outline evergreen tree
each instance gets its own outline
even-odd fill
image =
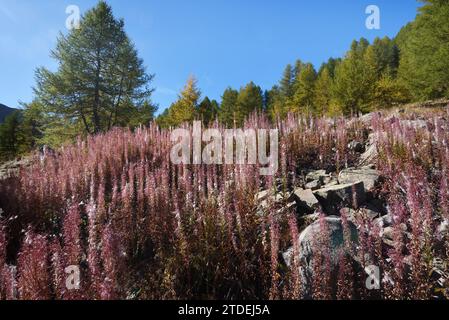
[[[20,150],[20,144],[23,137],[21,133],[21,124],[23,120],[22,116],[21,111],[14,111],[6,117],[4,123],[0,124],[0,160],[8,160],[18,155]]]
[[[420,100],[433,99],[443,97],[449,97],[449,4],[448,0],[426,0],[414,22],[400,32],[398,41],[401,51],[401,58],[399,72],[401,78],[406,84],[415,99]]]
[[[213,100],[212,101],[207,97],[205,97],[201,103],[200,103],[196,112],[197,116],[196,117],[203,122],[203,124],[207,126],[208,124],[216,119],[218,112],[218,105],[217,101]]]
[[[255,111],[261,112],[263,109],[263,103],[264,101],[262,91],[260,87],[256,85],[252,82],[251,82],[244,87],[240,89],[237,100],[237,107],[236,120],[239,125],[242,125],[245,118]]]
[[[272,121],[274,121],[279,118],[282,119],[286,114],[288,110],[287,105],[287,101],[283,97],[280,92],[279,86],[275,86],[270,90],[265,93],[266,111]]]
[[[293,95],[293,88],[294,72],[292,67],[289,63],[285,69],[283,74],[283,78],[281,79],[279,88],[280,92],[284,99],[291,99]]]
[[[234,120],[236,116],[237,110],[238,91],[233,89],[229,87],[223,92],[222,99],[220,107],[219,116],[220,121],[227,126],[231,128],[234,124]]]
[[[104,1],[99,1],[97,6],[87,12],[81,20],[79,29],[73,29],[67,36],[60,34],[56,48],[52,53],[52,57],[58,61],[59,67],[55,73],[43,68],[38,69],[36,73],[37,84],[35,90],[38,101],[46,108],[46,112],[55,115],[54,130],[58,128],[61,124],[76,132],[95,133],[107,130],[114,126],[126,124],[130,119],[130,112],[139,110],[145,103],[149,103],[149,98],[152,92],[148,85],[154,76],[146,74],[143,62],[138,56],[137,51],[124,30],[124,21],[115,19],[110,6]]]

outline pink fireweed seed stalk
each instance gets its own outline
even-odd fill
[[[53,239],[50,245],[51,251],[51,262],[52,276],[53,274],[52,281],[54,294],[56,299],[61,300],[65,299],[66,290],[66,286],[65,281],[66,275],[64,271],[65,267],[64,259],[64,255],[62,247],[58,239]]]
[[[81,222],[81,218],[78,204],[72,204],[69,208],[64,219],[63,226],[63,236],[65,256],[65,260],[68,265],[79,265],[80,263],[82,252],[80,240],[81,233],[80,232]]]
[[[48,256],[49,248],[47,239],[43,236],[35,233],[30,229],[26,232],[21,251],[18,256],[18,288],[20,298],[26,300],[47,300],[51,298],[51,281],[49,273]]]
[[[278,221],[277,221],[272,210],[269,217],[270,229],[271,251],[271,272],[272,282],[270,292],[270,299],[275,300],[279,298],[278,294],[279,294],[278,289],[280,277],[278,270],[278,264],[279,244],[280,238]]]
[[[7,241],[6,232],[6,228],[3,222],[1,220],[0,222],[0,268],[4,268],[3,267],[6,263]]]
[[[316,300],[328,300],[332,298],[332,293],[331,280],[333,268],[333,263],[330,250],[330,246],[331,236],[330,231],[326,222],[324,213],[320,212],[319,223],[320,231],[317,238],[313,239],[313,248],[312,269],[312,298]]]
[[[291,266],[291,270],[292,274],[291,281],[292,282],[291,287],[292,289],[290,293],[292,299],[298,299],[302,298],[302,287],[300,269],[301,265],[299,259],[300,250],[299,243],[299,234],[298,230],[297,221],[295,214],[290,214],[289,221],[288,220],[293,247],[293,253]]]
[[[104,230],[102,240],[102,250],[101,255],[103,266],[103,280],[101,285],[100,294],[101,299],[106,300],[113,300],[118,298],[120,293],[122,290],[121,285],[119,280],[122,272],[124,271],[122,265],[123,255],[118,237],[113,229],[111,224],[108,224]]]
[[[88,217],[88,237],[87,260],[88,266],[90,279],[89,279],[91,295],[95,297],[99,297],[99,293],[101,289],[101,276],[100,263],[99,240],[101,229],[100,231],[101,224],[98,223],[97,213],[97,209],[92,198],[86,209]]]

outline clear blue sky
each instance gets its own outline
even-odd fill
[[[189,75],[193,74],[197,77],[203,96],[218,99],[227,86],[238,88],[252,80],[265,89],[271,88],[280,78],[284,67],[298,59],[311,62],[317,66],[330,57],[343,56],[352,40],[364,37],[371,40],[378,36],[395,36],[402,26],[413,20],[420,5],[416,0],[196,0],[152,0],[148,1],[130,0],[110,0],[115,16],[125,18],[127,32],[136,45],[150,73],[156,74],[153,86],[156,90],[151,100],[159,104],[161,111],[174,101]],[[57,64],[49,58],[49,52],[55,45],[58,32],[66,32],[65,23],[67,16],[65,10],[68,5],[75,4],[84,12],[96,4],[97,0],[0,0],[0,103],[16,108],[19,101],[29,102],[33,98],[34,70],[40,65],[54,70]],[[381,8],[381,30],[368,30],[365,26],[365,9],[371,3]]]

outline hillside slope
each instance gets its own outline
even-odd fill
[[[8,107],[7,106],[0,103],[0,123],[3,123],[4,119],[11,113],[16,110],[16,109]]]

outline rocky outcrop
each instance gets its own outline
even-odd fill
[[[314,194],[323,206],[323,207],[328,214],[334,214],[338,213],[339,209],[346,207],[356,209],[365,202],[366,196],[364,184],[362,181],[359,181],[354,183],[340,184],[330,186],[317,190],[313,192]]]
[[[365,152],[365,146],[362,142],[354,140],[355,141],[350,142],[348,146],[348,149],[357,153],[361,153]]]
[[[298,211],[304,214],[309,214],[320,208],[320,204],[318,200],[310,189],[305,189],[297,188],[297,190],[296,188],[289,199],[295,201],[298,207]]]
[[[346,238],[345,235],[345,228],[340,218],[336,217],[327,217],[322,221],[317,221],[310,225],[300,234],[298,239],[299,247],[297,259],[299,263],[299,271],[306,295],[310,293],[310,286],[313,276],[313,272],[314,259],[320,256],[320,252],[321,248],[317,239],[323,238],[323,234],[329,234],[329,239],[325,242],[330,245],[329,250],[324,253],[330,260],[332,268],[331,273],[339,266],[340,260],[343,254],[353,257],[353,260],[357,260],[355,256],[356,249],[358,242],[358,232],[356,226],[352,223],[348,221],[346,228]],[[293,260],[294,248],[292,247],[282,254],[287,267],[293,267]],[[349,239],[350,243],[345,243],[345,238]],[[326,230],[322,230],[323,225]]]
[[[344,184],[348,184],[355,183],[359,181],[363,181],[365,192],[371,192],[378,183],[380,178],[380,173],[371,166],[364,166],[366,167],[345,169],[340,172],[339,177],[339,182]]]
[[[378,155],[376,141],[376,134],[372,132],[369,136],[368,141],[365,147],[365,151],[361,154],[358,162],[359,166],[364,166],[375,163],[376,160]]]

